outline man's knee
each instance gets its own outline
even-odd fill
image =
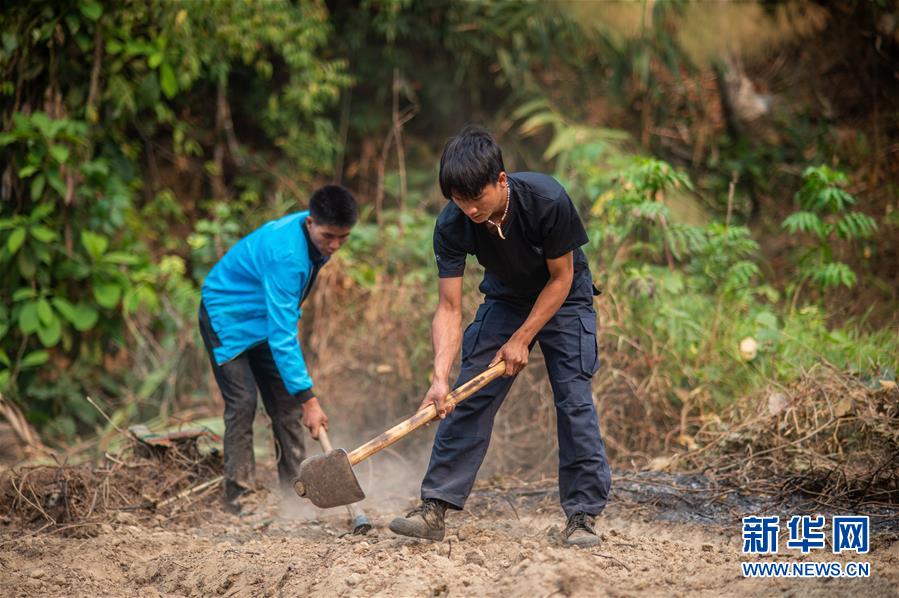
[[[551,381],[551,385],[553,389],[554,399],[557,409],[562,413],[582,413],[586,407],[594,411],[593,395],[590,378],[584,378],[562,383]]]
[[[226,405],[224,415],[225,424],[229,426],[251,427],[255,418],[256,406],[256,400],[254,396],[251,401],[248,396],[238,399],[226,400]]]

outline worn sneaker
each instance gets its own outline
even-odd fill
[[[571,547],[591,547],[596,546],[600,543],[600,539],[593,528],[594,517],[582,512],[576,512],[569,517],[563,535],[565,536],[564,545]]]
[[[226,481],[225,485],[224,502],[224,510],[229,513],[240,516],[244,515],[251,511],[254,493],[252,489],[240,485],[232,481]]]
[[[434,499],[425,499],[419,506],[412,510],[404,517],[397,517],[389,524],[389,529],[396,534],[413,537],[432,540],[443,540],[445,533],[445,524],[444,520],[446,505],[441,501]]]

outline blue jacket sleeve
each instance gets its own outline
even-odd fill
[[[313,384],[307,368],[297,336],[297,327],[300,314],[300,295],[304,285],[309,276],[309,272],[298,272],[294,269],[284,265],[288,261],[275,262],[269,265],[263,279],[264,289],[267,307],[268,341],[276,364],[287,390],[304,402],[314,395],[311,391]]]

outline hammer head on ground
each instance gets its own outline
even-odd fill
[[[365,495],[360,486],[353,471],[346,451],[342,449],[336,449],[321,455],[312,456],[301,463],[298,476],[294,482],[294,488],[298,495],[309,499],[312,503],[321,508],[329,508],[353,503],[364,499]]]

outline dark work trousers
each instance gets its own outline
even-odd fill
[[[596,338],[596,314],[591,305],[565,303],[536,336],[543,352],[556,407],[559,450],[559,483],[561,503],[567,517],[578,511],[597,516],[606,506],[611,484],[611,475],[592,397],[591,380],[599,365]],[[421,497],[441,499],[457,509],[463,508],[488,448],[495,416],[515,378],[503,377],[492,382],[457,406],[447,418],[441,421],[435,438],[428,470],[422,483]],[[488,300],[479,307],[474,320],[464,332],[462,346],[462,365],[456,388],[486,369],[498,350],[524,322],[529,312],[502,302]]]
[[[211,326],[205,307],[201,304],[199,314],[199,328],[211,362],[215,378],[224,399],[224,460],[225,498],[230,501],[255,487],[255,463],[253,449],[253,426],[257,403],[257,386],[261,396],[264,407],[271,420],[278,459],[278,471],[281,490],[289,495],[293,494],[292,485],[305,454],[303,434],[301,423],[303,408],[299,400],[288,392],[278,370],[267,342],[251,347],[235,358],[221,365],[217,365],[212,350],[221,343]]]

